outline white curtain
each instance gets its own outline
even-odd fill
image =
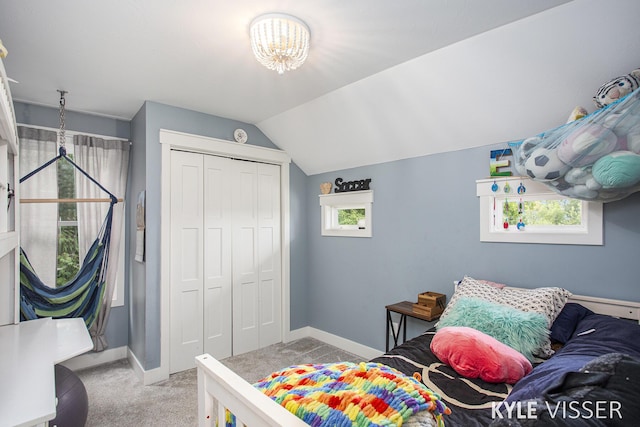
[[[20,245],[27,255],[37,275],[43,282],[52,288],[56,288],[57,231],[58,204],[52,203],[24,204],[20,206],[21,223],[20,231],[21,240]],[[57,156],[57,133],[52,131],[22,127],[18,127],[19,143],[19,170],[23,177]],[[58,195],[57,180],[57,168],[55,162],[34,175],[22,183],[19,190],[20,198],[30,198],[39,199],[48,198],[57,199]]]
[[[74,139],[74,154],[75,162],[90,176],[118,198],[124,199],[125,195],[129,160],[129,142],[120,140],[109,140],[81,135],[76,135]],[[117,277],[121,235],[124,211],[124,202],[120,202],[115,205],[114,210],[109,258],[106,280],[107,284],[101,311],[90,331],[94,344],[94,351],[101,351],[107,348],[108,344],[104,335],[108,319]],[[89,248],[98,235],[108,211],[109,203],[78,203],[78,228],[80,261],[82,262]],[[107,194],[87,178],[76,172],[76,198],[108,198]]]

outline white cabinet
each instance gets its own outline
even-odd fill
[[[18,224],[19,217],[17,196],[10,200],[8,196],[10,191],[15,191],[18,186],[18,142],[15,115],[8,81],[3,64],[0,60],[0,326],[19,322],[19,228]]]
[[[224,358],[282,341],[281,304],[282,296],[281,263],[280,166],[232,159],[224,157],[179,151],[171,151],[171,214],[170,331],[170,373],[194,367],[194,357],[206,352],[217,358]]]

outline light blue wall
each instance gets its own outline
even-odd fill
[[[130,138],[130,122],[125,120],[118,119],[66,110],[65,113],[65,129],[78,132],[82,132],[128,139]],[[14,102],[17,123],[22,124],[28,124],[58,129],[60,125],[59,110],[56,108],[47,107],[19,102]]]
[[[622,299],[639,300],[637,249],[640,242],[640,194],[604,206],[604,246],[581,246],[483,243],[479,241],[478,200],[475,194],[475,179],[487,177],[489,150],[502,147],[498,145],[399,161],[307,177],[294,163],[291,167],[291,329],[311,326],[381,350],[384,346],[385,305],[402,300],[415,300],[417,293],[430,289],[451,295],[453,281],[466,274],[526,287],[553,285],[563,286],[576,293]],[[273,148],[271,141],[252,125],[147,101],[131,122],[71,112],[66,115],[67,129],[131,139],[133,143],[127,204],[134,205],[139,191],[147,190],[147,261],[143,264],[131,260],[127,266],[126,306],[113,309],[107,332],[110,347],[128,345],[146,370],[160,366],[160,291],[159,287],[160,219],[160,155],[159,130],[163,128],[229,140],[237,126],[248,130],[249,143]],[[374,226],[372,238],[320,237],[319,183],[338,178],[349,180],[372,177]],[[16,103],[17,122],[57,128],[58,117],[56,109]],[[130,210],[127,222],[128,243],[132,245],[135,218]],[[418,333],[426,324],[411,321],[410,334]],[[127,247],[126,258],[132,260],[131,251]]]
[[[130,123],[127,121],[80,113],[72,111],[65,111],[65,129],[73,131],[130,139]],[[56,129],[59,128],[59,113],[58,109],[17,102],[15,102],[14,107],[18,124],[49,127]],[[112,308],[105,335],[110,349],[128,345],[128,334],[127,330],[128,318],[128,302],[127,293],[125,293],[125,305]],[[128,248],[126,248],[124,256],[128,258]],[[128,277],[126,270],[124,277]],[[21,171],[25,173],[29,171]]]
[[[126,238],[129,249],[127,259],[129,307],[129,322],[128,326],[129,347],[140,363],[144,362],[146,355],[146,320],[144,307],[146,303],[146,277],[145,270],[146,264],[133,260],[132,254],[136,247],[136,214],[135,209],[129,209],[126,225]],[[128,186],[128,194],[127,199],[130,206],[136,205],[139,193],[146,188],[146,106],[143,105],[131,121],[131,132],[133,143],[130,159],[131,165]]]
[[[488,177],[489,150],[503,147],[497,146],[465,150],[310,176],[307,194],[309,226],[309,318],[311,326],[384,351],[385,305],[404,300],[415,301],[418,293],[431,290],[451,295],[454,281],[466,275],[527,287],[559,285],[579,294],[640,301],[640,263],[637,256],[640,243],[640,194],[604,206],[604,246],[586,246],[486,243],[479,242],[479,201],[476,195],[475,180]],[[374,191],[373,238],[320,237],[319,184],[326,181],[333,182],[338,176],[346,180],[372,178],[371,187]],[[414,334],[426,326],[424,322],[410,321],[410,332]]]
[[[134,327],[141,332],[144,328],[144,334],[135,333],[131,345],[135,355],[147,370],[160,367],[160,244],[160,181],[161,147],[159,141],[160,128],[228,140],[233,140],[233,131],[240,126],[247,131],[249,144],[272,148],[277,148],[257,127],[245,123],[153,102],[146,102],[143,108],[134,119],[134,129],[138,136],[138,126],[144,127],[144,144],[145,148],[144,161],[136,160],[135,166],[144,168],[146,172],[145,180],[146,198],[146,261],[144,267],[144,282],[132,284],[132,293],[140,297],[132,300],[131,312],[136,314]],[[291,219],[292,250],[291,259],[291,327],[301,327],[309,324],[305,307],[307,299],[306,281],[306,224],[305,207],[306,175],[293,163],[290,169],[291,193]],[[142,188],[134,188],[134,193]]]

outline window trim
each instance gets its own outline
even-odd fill
[[[502,190],[507,182],[511,188],[511,192],[506,197],[517,199],[537,198],[548,196],[548,199],[569,199],[554,192],[543,183],[532,180],[526,177],[496,177],[476,181],[477,196],[480,200],[480,242],[489,242],[530,243],[553,244],[588,245],[603,245],[603,203],[592,201],[581,201],[584,221],[584,226],[579,230],[569,229],[554,231],[542,231],[538,232],[529,230],[520,231],[511,226],[508,231],[492,229],[493,214],[492,216],[493,203],[496,198],[503,199],[506,195]],[[521,196],[517,193],[517,189],[521,182],[526,188],[526,192]],[[500,187],[500,193],[496,194],[490,189],[495,181]]]
[[[372,237],[372,216],[373,190],[363,190],[357,191],[319,195],[319,202],[321,209],[321,236],[327,236],[358,237]],[[334,218],[338,215],[334,213],[338,209],[365,209],[365,224],[364,229],[357,228],[352,226],[343,227],[339,228],[334,225]]]

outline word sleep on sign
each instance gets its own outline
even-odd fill
[[[370,188],[369,184],[371,183],[372,179],[367,179],[357,180],[346,182],[341,178],[337,178],[335,181],[336,188],[334,189],[335,193],[344,192],[354,191],[369,190]]]

